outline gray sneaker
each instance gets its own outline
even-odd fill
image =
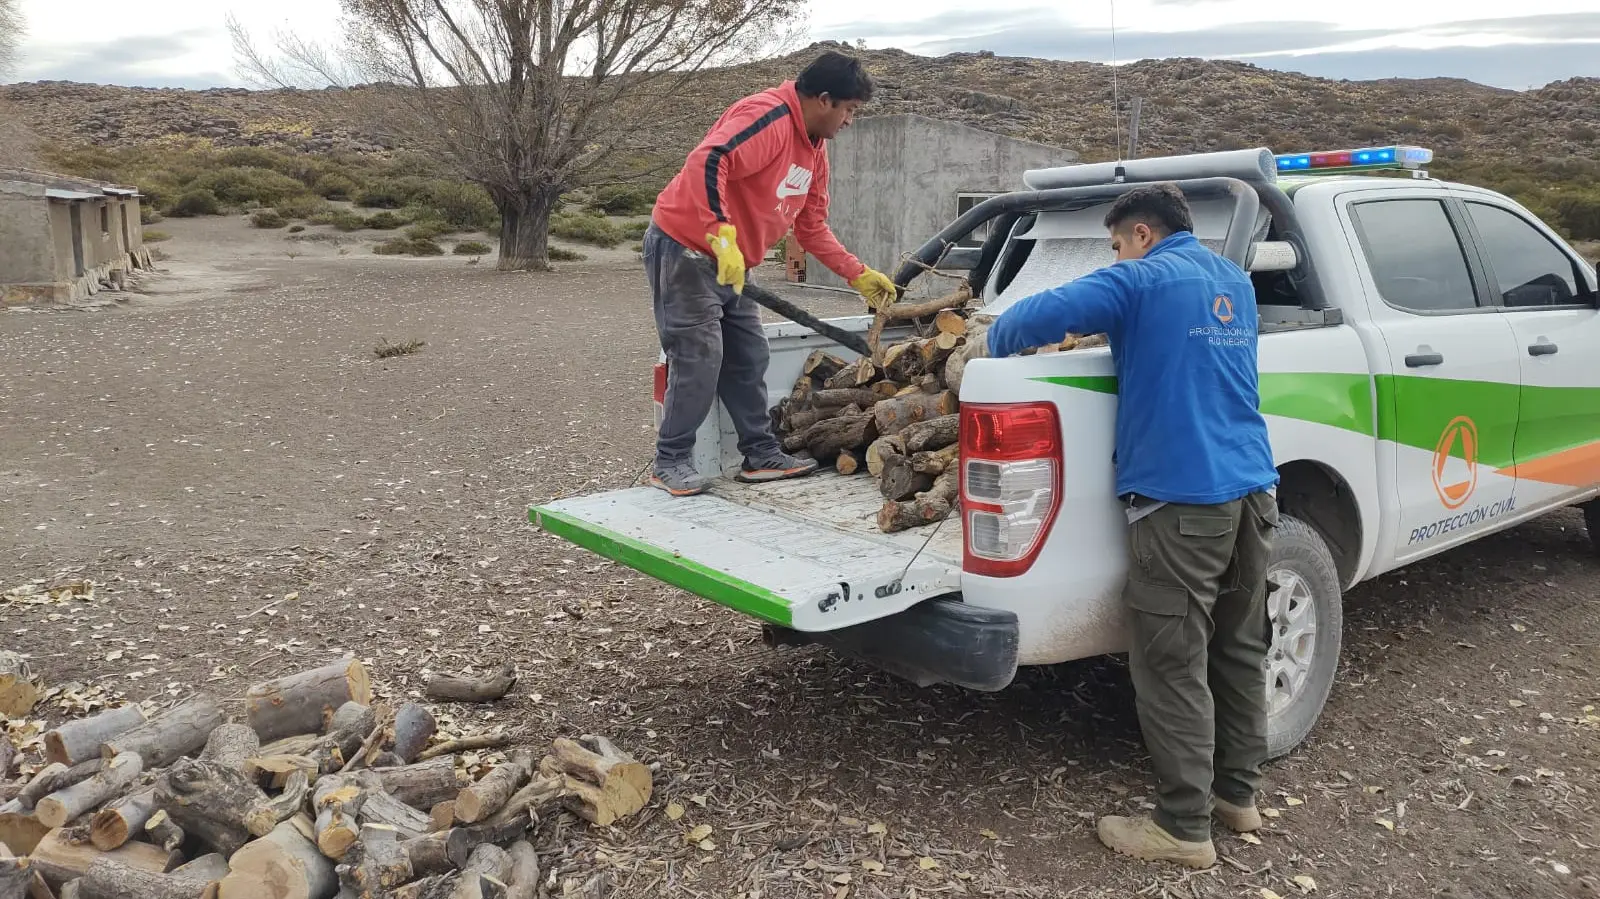
[[[709,485],[708,479],[701,475],[690,462],[681,462],[662,466],[657,464],[650,479],[651,484],[675,496],[690,496],[704,492]]]
[[[818,462],[813,459],[803,459],[775,450],[771,453],[755,459],[748,457],[742,463],[740,472],[735,476],[738,480],[748,482],[763,482],[809,475],[818,469]]]

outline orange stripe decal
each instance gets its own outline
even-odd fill
[[[1521,479],[1568,486],[1586,487],[1600,482],[1600,441],[1595,441],[1524,462],[1499,472]]]

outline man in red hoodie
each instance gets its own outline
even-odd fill
[[[874,310],[895,301],[897,291],[888,277],[865,266],[839,243],[827,224],[829,171],[825,142],[849,125],[859,106],[871,98],[874,86],[857,59],[828,50],[791,81],[737,102],[722,115],[657,200],[642,247],[659,335],[668,363],[667,387],[651,483],[679,497],[701,493],[708,483],[691,462],[696,432],[719,395],[735,426],[744,460],[737,478],[750,482],[810,475],[818,463],[784,454],[772,430],[765,381],[769,354],[756,303],[742,294],[747,266],[756,266],[791,228],[802,248],[851,284]],[[695,263],[697,255],[715,258],[715,277]]]

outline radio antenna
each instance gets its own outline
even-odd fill
[[[1116,144],[1116,160],[1118,164],[1118,183],[1122,180],[1121,165],[1124,151],[1120,119],[1120,96],[1118,76],[1118,57],[1116,33],[1115,0],[1109,0],[1111,19],[1112,61],[1111,61],[1113,89],[1113,106],[1112,111]]]

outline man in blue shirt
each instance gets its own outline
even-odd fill
[[[1115,201],[1105,219],[1117,263],[1022,300],[1001,314],[986,334],[988,355],[1003,356],[1062,340],[1068,334],[1107,334],[1118,382],[1115,446],[1116,489],[1130,521],[1130,566],[1124,596],[1130,616],[1130,666],[1141,727],[1159,781],[1157,811],[1149,818],[1102,817],[1098,835],[1109,848],[1140,858],[1208,867],[1217,861],[1209,827],[1212,814],[1237,832],[1262,826],[1254,801],[1267,751],[1264,659],[1270,644],[1265,575],[1272,536],[1278,523],[1274,489],[1278,480],[1265,422],[1259,411],[1256,300],[1246,272],[1197,242],[1187,201],[1173,184],[1135,187]]]

